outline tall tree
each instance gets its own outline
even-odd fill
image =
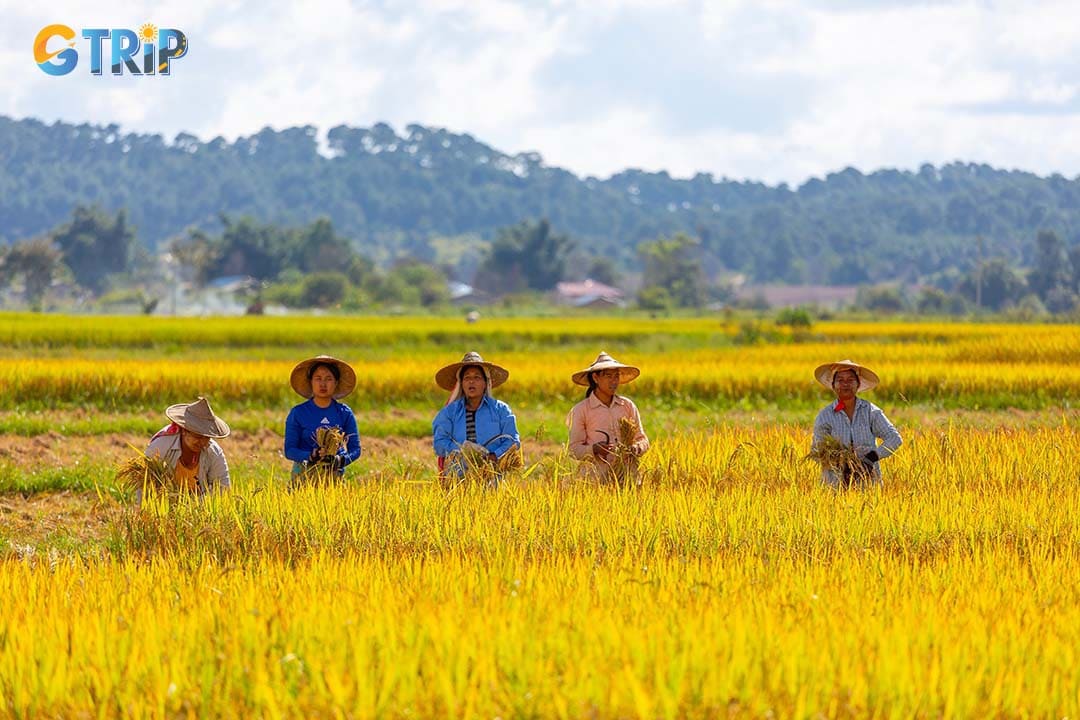
[[[981,294],[982,306],[996,311],[1019,302],[1028,291],[1028,286],[1021,274],[1003,258],[993,258],[983,263],[981,271],[981,280],[982,290]],[[979,280],[977,269],[964,277],[957,290],[969,301],[974,302],[976,294],[976,287]]]
[[[300,268],[306,272],[324,271],[332,269],[339,270],[348,267],[355,253],[348,240],[338,235],[329,219],[320,217],[310,225],[297,232],[291,265]]]
[[[545,291],[553,288],[565,276],[567,257],[574,243],[566,236],[554,233],[548,220],[543,219],[536,223],[524,222],[516,226],[501,228],[479,268],[474,283],[478,287],[493,292],[500,293],[527,290]]]
[[[3,258],[3,275],[9,277],[22,276],[27,301],[34,309],[39,307],[46,291],[60,271],[61,265],[61,253],[49,238],[41,237],[20,242],[12,246]]]
[[[1028,284],[1044,303],[1054,290],[1068,289],[1072,282],[1072,270],[1070,258],[1065,244],[1057,234],[1048,230],[1038,232],[1033,267],[1028,277]]]
[[[696,238],[680,233],[670,238],[663,237],[639,245],[639,253],[644,264],[643,289],[662,288],[678,307],[699,307],[705,304],[707,297],[707,282],[697,256],[700,244]]]
[[[57,230],[51,238],[63,254],[63,261],[70,269],[77,283],[98,295],[106,289],[109,276],[128,271],[134,262],[137,239],[133,228],[128,224],[125,210],[118,210],[114,218],[96,207],[76,206],[72,220]]]

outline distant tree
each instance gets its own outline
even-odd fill
[[[379,280],[379,274],[373,261],[366,257],[358,255],[354,255],[345,267],[345,272],[353,285],[357,287],[367,287],[371,286],[373,282]]]
[[[790,307],[781,309],[777,314],[775,321],[776,325],[786,325],[794,329],[800,329],[807,330],[811,328],[813,323],[813,317],[809,308],[801,307]]]
[[[671,308],[674,304],[668,292],[665,288],[657,286],[650,286],[641,289],[638,295],[638,307],[644,310],[657,311],[665,311]]]
[[[271,280],[289,265],[293,249],[291,232],[274,225],[261,224],[249,217],[242,217],[237,221],[223,214],[220,218],[225,228],[217,242],[219,249],[216,254],[218,259],[213,269],[215,274],[224,276],[247,275],[260,280]]]
[[[1073,282],[1073,271],[1066,246],[1057,234],[1044,229],[1037,234],[1033,268],[1028,276],[1028,287],[1045,303],[1050,294],[1059,289],[1069,290]]]
[[[614,261],[607,257],[594,257],[589,262],[586,271],[586,277],[612,287],[618,287],[621,281],[620,275]]]
[[[26,298],[31,307],[40,308],[41,301],[61,267],[61,253],[48,237],[41,237],[17,243],[10,248],[3,258],[3,274],[9,278],[19,276],[23,278]]]
[[[981,276],[982,291],[981,296],[982,306],[995,311],[1002,310],[1007,306],[1017,304],[1029,291],[1023,276],[1006,260],[1000,257],[990,259],[983,264]],[[972,271],[962,279],[957,289],[968,301],[975,302],[976,284],[979,280],[977,271]]]
[[[1080,243],[1072,246],[1069,251],[1069,258],[1072,271],[1071,288],[1073,292],[1080,293]]]
[[[642,280],[643,290],[655,287],[663,288],[675,306],[687,308],[703,306],[707,299],[707,283],[697,258],[697,252],[700,244],[698,240],[687,235],[681,233],[669,238],[662,237],[639,245],[638,250],[644,265],[644,271]]]
[[[1044,305],[1048,312],[1059,314],[1064,314],[1069,313],[1080,306],[1080,296],[1068,287],[1064,286],[1057,286],[1050,291],[1045,299]]]
[[[306,276],[301,282],[300,301],[303,307],[313,307],[324,308],[339,304],[344,298],[349,287],[348,279],[342,272],[316,272]]]
[[[857,292],[855,304],[858,308],[875,312],[892,313],[903,312],[908,305],[901,289],[894,286],[884,285],[870,287],[860,287]]]
[[[967,312],[967,303],[958,295],[948,293],[939,288],[932,287],[922,289],[915,301],[915,310],[921,314],[936,315],[949,314],[958,315]]]
[[[554,233],[547,219],[535,223],[524,222],[515,226],[501,228],[479,268],[473,284],[478,287],[496,293],[520,292],[526,290],[546,291],[551,289],[565,276],[567,256],[573,245],[567,236]]]
[[[62,252],[64,262],[70,269],[77,283],[98,295],[106,289],[108,276],[129,271],[135,258],[136,238],[133,228],[127,223],[125,210],[119,210],[114,218],[95,207],[80,206],[75,207],[72,220],[54,232],[51,239]]]
[[[296,233],[296,239],[290,265],[309,272],[332,269],[339,269],[348,267],[355,254],[349,241],[336,233],[330,220],[326,218],[321,218]]]
[[[433,307],[449,302],[449,293],[446,276],[435,267],[416,261],[409,261],[397,265],[388,274],[387,280],[390,285],[409,288],[410,304],[425,307]]]

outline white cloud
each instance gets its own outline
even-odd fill
[[[1075,114],[1080,113],[1080,78],[1072,60],[1080,50],[1080,7],[1070,2],[893,2],[761,0],[632,0],[487,0],[248,2],[85,3],[59,0],[43,10],[11,0],[0,0],[0,70],[6,82],[0,112],[9,116],[122,125],[126,130],[234,138],[266,127],[364,125],[386,120],[399,129],[412,122],[466,132],[508,153],[535,149],[550,163],[584,174],[606,175],[629,167],[796,183],[852,164],[867,172],[885,166],[908,168],[960,159],[1074,175],[1080,170]],[[81,66],[72,76],[51,79],[34,67],[29,45],[40,26],[59,21],[74,26],[136,27],[146,21],[182,28],[189,36],[191,50],[168,78],[90,78]]]

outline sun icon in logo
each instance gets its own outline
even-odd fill
[[[157,26],[151,23],[146,23],[140,26],[138,34],[140,40],[144,43],[153,43],[158,38],[158,30]]]

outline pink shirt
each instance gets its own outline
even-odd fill
[[[649,449],[649,441],[644,432],[638,410],[630,399],[615,395],[610,406],[606,406],[593,394],[573,407],[570,414],[569,448],[574,457],[580,460],[593,455],[592,445],[599,442],[609,442],[613,445],[618,442],[619,434],[618,425],[621,418],[628,418],[636,422],[639,429],[633,444],[638,456]],[[609,433],[606,438],[602,431]]]

